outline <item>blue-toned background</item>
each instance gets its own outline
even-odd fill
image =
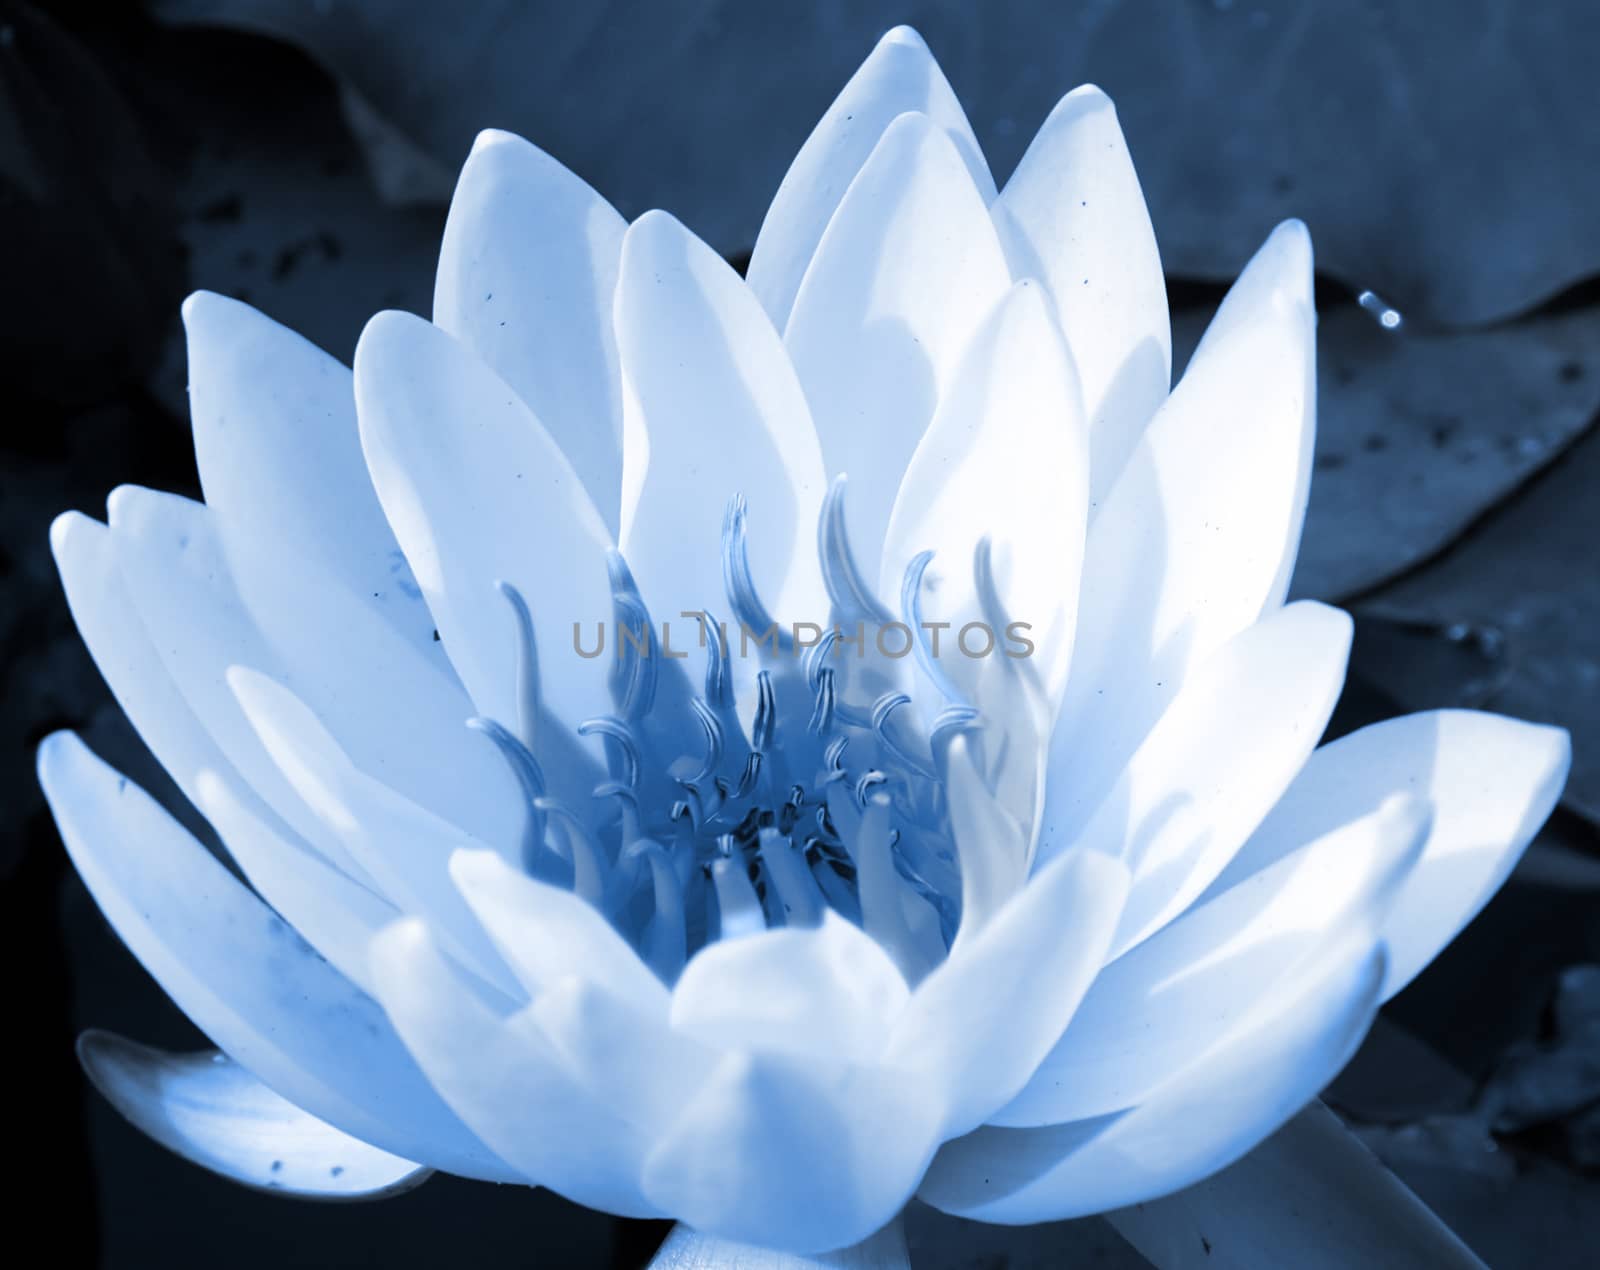
[[[44,539],[52,515],[71,506],[99,515],[107,490],[123,480],[198,493],[187,436],[179,300],[197,286],[237,295],[347,359],[366,316],[388,306],[427,312],[445,199],[475,131],[490,125],[519,131],[576,169],[629,214],[664,205],[741,264],[789,157],[880,32],[900,20],[917,24],[942,62],[1002,180],[1057,97],[1091,79],[1116,99],[1167,264],[1180,364],[1230,278],[1278,219],[1303,216],[1318,250],[1321,434],[1297,592],[1346,604],[1359,617],[1353,675],[1336,729],[1420,707],[1466,703],[1566,725],[1576,757],[1566,803],[1486,914],[1396,1002],[1327,1100],[1496,1268],[1586,1266],[1600,1242],[1600,578],[1594,544],[1600,465],[1600,8],[1578,0],[1077,0],[1010,3],[683,0],[443,4],[417,0],[154,0],[112,6],[0,3],[0,390],[5,396],[0,478],[0,924],[7,1146],[23,1185],[7,1194],[3,1260],[34,1246],[65,1266],[643,1266],[664,1228],[595,1216],[546,1194],[440,1180],[386,1205],[335,1209],[253,1195],[177,1161],[121,1123],[78,1076],[71,1039],[92,1024],[175,1047],[199,1040],[110,933],[68,867],[32,777],[32,746],[51,729],[70,726],[151,790],[172,791],[118,713],[71,628]],[[919,1213],[909,1223],[918,1268],[1142,1265],[1100,1222],[1003,1232]]]

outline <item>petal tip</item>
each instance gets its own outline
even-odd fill
[[[900,24],[887,31],[879,40],[878,47],[899,46],[912,48],[927,53],[928,47],[925,40],[915,28],[907,24]]]

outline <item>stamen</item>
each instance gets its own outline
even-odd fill
[[[721,724],[706,704],[698,699],[692,699],[690,703],[691,709],[701,726],[706,746],[706,753],[700,771],[687,779],[687,783],[695,785],[713,774],[720,763],[723,752],[723,736]]]
[[[760,858],[776,890],[779,909],[784,915],[786,924],[792,926],[811,926],[820,923],[822,915],[822,897],[809,870],[795,854],[790,840],[773,828],[763,828],[759,834]]]
[[[519,854],[524,870],[532,876],[538,876],[539,857],[544,850],[545,818],[538,809],[538,803],[546,794],[545,778],[537,759],[523,742],[495,720],[482,717],[475,717],[467,721],[468,727],[488,737],[497,747],[518,781],[529,811]]]
[[[757,675],[758,695],[758,705],[753,723],[751,743],[755,754],[765,754],[771,746],[777,722],[777,710],[775,694],[770,671],[762,670]]]
[[[910,695],[898,692],[890,692],[879,698],[872,708],[871,725],[876,736],[884,747],[917,775],[925,779],[934,779],[937,774],[931,763],[931,757],[924,759],[912,753],[890,733],[889,727],[894,713],[901,707],[911,702]]]
[[[941,694],[949,700],[961,704],[966,704],[964,695],[949,679],[933,655],[926,639],[922,623],[921,584],[927,568],[933,557],[933,551],[924,551],[915,556],[907,567],[903,580],[901,598],[904,619],[913,632],[913,646],[919,666]]]
[[[696,615],[700,625],[701,641],[707,649],[707,661],[704,680],[704,696],[711,706],[718,709],[727,709],[733,705],[730,679],[725,659],[721,626],[707,610],[699,610]]]
[[[833,730],[835,713],[835,673],[831,668],[822,670],[817,687],[814,709],[808,724],[808,730],[812,733],[821,736],[826,735]]]
[[[892,616],[879,602],[861,576],[849,543],[843,501],[847,477],[841,474],[834,478],[824,502],[818,527],[818,546],[823,581],[839,621],[887,624],[893,620]]]
[[[603,908],[607,887],[608,863],[581,820],[556,799],[541,798],[534,801],[534,806],[549,818],[565,839],[574,874],[573,892],[596,908]]]
[[[685,963],[687,947],[683,890],[678,875],[666,850],[653,839],[642,839],[630,846],[628,855],[633,858],[643,857],[649,865],[654,893],[654,914],[644,936],[644,958],[658,976],[669,986],[675,982]]]
[[[749,565],[746,527],[747,503],[741,493],[732,499],[725,514],[722,541],[722,557],[724,584],[734,616],[745,628],[758,635],[776,629],[779,650],[786,651],[792,646],[792,638],[776,626],[757,594]]]
[[[637,789],[639,781],[641,760],[638,742],[631,729],[621,720],[612,716],[602,716],[579,723],[576,729],[579,736],[586,737],[593,734],[599,734],[615,744],[607,746],[608,764],[615,774],[616,762],[612,762],[614,754],[620,762],[623,771],[619,779],[631,789]]]
[[[709,870],[719,910],[719,938],[728,939],[756,933],[766,929],[766,920],[760,901],[750,880],[743,861],[736,853],[717,858],[710,863]]]
[[[610,680],[611,691],[619,712],[625,719],[636,720],[648,712],[654,701],[659,657],[653,654],[654,637],[650,616],[624,558],[615,549],[607,551],[608,576],[613,598],[617,653]]]
[[[531,750],[535,747],[538,721],[541,708],[537,648],[530,610],[519,590],[509,582],[501,580],[495,583],[497,589],[510,605],[516,625],[518,643],[515,678],[515,689],[518,705],[518,733],[524,745]]]

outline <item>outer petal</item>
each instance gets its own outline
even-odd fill
[[[1060,762],[1095,751],[1108,730],[1139,732],[1148,727],[1194,666],[1280,601],[1299,537],[1314,420],[1314,317],[1311,307],[1311,257],[1304,231],[1281,230],[1247,267],[1218,316],[1220,328],[1191,361],[1182,381],[1148,427],[1092,525],[1086,550],[1074,662],[1051,754]]]
[[[819,926],[774,929],[708,946],[694,956],[673,990],[671,1018],[674,1029],[710,1045],[733,1049],[776,1051],[834,1062],[872,1062],[880,1058],[888,1033],[911,996],[903,977],[885,952],[856,926],[827,909]]]
[[[977,588],[974,559],[979,541],[990,539],[995,588],[1009,618],[1028,623],[1037,672],[1050,691],[1059,693],[1069,662],[1087,515],[1089,456],[1081,396],[1071,356],[1037,282],[1017,283],[973,339],[900,484],[889,523],[879,579],[880,595],[898,596],[906,564],[924,549],[936,553],[923,581],[929,592],[924,619],[950,621],[940,652],[942,668],[961,686],[973,685],[983,667],[984,632],[965,635],[962,626],[986,619]]]
[[[1065,96],[1044,123],[991,209],[1014,276],[1040,278],[1053,298],[1083,384],[1084,407],[1092,438],[1091,505],[1098,506],[1114,485],[1145,426],[1168,394],[1171,371],[1171,341],[1164,276],[1146,206],[1112,103],[1097,87],[1086,85]]]
[[[885,1060],[927,1077],[933,1090],[942,1093],[942,1136],[966,1132],[1015,1096],[1063,1031],[1104,960],[1128,887],[1128,871],[1117,859],[1092,851],[1074,851],[1050,866],[1028,884],[969,944],[959,948],[920,984],[894,1032]]]
[[[1338,955],[1325,958],[1318,973],[1273,993],[1228,1037],[1132,1111],[1037,1129],[986,1128],[945,1146],[925,1179],[918,1196],[944,1211],[989,1222],[1023,1224],[1088,1215],[1168,1194],[1229,1165],[1278,1128],[1336,1074],[1356,1048],[1376,1012],[1385,965],[1382,949],[1355,938]]]
[[[444,665],[432,637],[433,623],[377,499],[360,446],[350,370],[300,336],[240,302],[202,291],[189,296],[182,309],[188,342],[190,412],[203,495],[237,578],[243,549],[266,542],[290,558],[310,561],[380,616],[429,660]]]
[[[887,1223],[907,1201],[937,1144],[926,1090],[903,1074],[880,1068],[839,1068],[810,1061],[732,1053],[722,1060],[674,1126],[645,1160],[644,1189],[653,1202],[695,1229],[729,1239],[796,1252],[817,1253],[858,1243]]]
[[[1129,760],[1118,781],[1077,834],[1046,814],[1049,845],[1041,844],[1041,859],[1076,841],[1105,850],[1125,850],[1135,879],[1112,950],[1117,956],[1183,911],[1211,884],[1288,787],[1321,736],[1342,687],[1353,625],[1347,614],[1307,600],[1284,609],[1235,638],[1195,674]]]
[[[899,26],[885,34],[824,115],[795,158],[769,208],[754,247],[747,274],[751,287],[780,331],[785,326],[805,272],[829,222],[851,182],[891,122],[905,111],[925,114],[949,136],[985,202],[994,198],[994,183],[962,107],[921,37],[909,27]]]
[[[452,852],[475,841],[358,769],[312,711],[283,686],[257,672],[235,666],[227,679],[258,738],[293,788],[393,902],[405,911],[432,918],[446,937],[451,951],[490,983],[514,997],[518,989],[473,916],[449,882],[448,863]]]
[[[66,513],[52,524],[51,542],[74,621],[118,701],[155,756],[188,799],[209,818],[251,885],[330,962],[361,986],[365,955],[366,923],[387,921],[393,914],[389,904],[298,836],[250,789],[195,715],[147,634],[117,568],[109,529],[79,513]]]
[[[1322,954],[1358,926],[1376,930],[1421,851],[1429,826],[1428,806],[1415,798],[1399,798],[1323,836],[1191,911],[1102,970],[1061,1038],[1017,1098],[990,1121],[1010,1128],[1055,1124],[1122,1110],[1145,1100],[1164,1082],[1174,1077],[1281,982],[1314,974]]]
[[[666,1018],[668,991],[598,910],[571,892],[539,881],[511,868],[493,852],[461,850],[452,857],[449,870],[455,885],[526,990],[537,995],[572,977],[594,984],[645,1014]]]
[[[73,862],[100,908],[129,948],[179,1006],[219,1047],[280,1095],[319,1118],[383,1150],[467,1176],[510,1181],[513,1175],[462,1126],[432,1091],[372,1001],[334,971],[139,788],[98,760],[70,733],[48,737],[39,751],[39,777]]]
[[[1564,731],[1483,713],[1451,710],[1412,715],[1370,726],[1318,750],[1272,812],[1215,884],[1214,890],[1236,885],[1302,844],[1358,816],[1397,791],[1429,797],[1435,807],[1432,827],[1420,860],[1406,882],[1382,931],[1391,951],[1384,1000],[1401,990],[1478,912],[1508,876],[1522,852],[1556,805],[1570,764],[1570,739]]]
[[[137,1128],[187,1160],[247,1186],[292,1196],[326,1201],[378,1199],[412,1190],[429,1176],[432,1170],[382,1151],[321,1121],[280,1097],[217,1050],[179,1055],[152,1049],[107,1032],[89,1031],[78,1039],[79,1060],[97,1088]]]
[[[636,1180],[645,1140],[573,1080],[528,1009],[505,1015],[484,1002],[468,979],[443,956],[422,922],[409,918],[384,931],[372,944],[373,974],[384,1010],[441,1097],[528,1181],[544,1185],[574,1202],[626,1216],[659,1217],[666,1213],[643,1198]]]
[[[851,538],[862,560],[878,559],[896,489],[972,334],[1009,287],[1011,279],[984,199],[946,132],[923,114],[905,114],[891,124],[845,194],[806,273],[784,335],[809,400],[829,475],[849,474],[852,496],[847,515]]]
[[[626,387],[621,546],[647,601],[670,613],[719,605],[724,589],[719,548],[726,509],[732,497],[742,494],[750,506],[749,556],[757,588],[780,621],[825,621],[828,614],[814,543],[825,486],[821,455],[800,384],[772,324],[734,270],[671,216],[656,210],[635,221],[624,243],[614,316]]]
[[[480,713],[514,727],[520,716],[516,680],[518,643],[513,611],[494,585],[501,580],[517,586],[532,611],[544,704],[567,729],[610,708],[603,667],[577,656],[574,623],[589,631],[612,616],[605,556],[611,537],[577,476],[552,437],[507,384],[441,330],[411,315],[389,311],[369,321],[355,354],[355,381],[363,447],[381,500],[432,612],[447,651]]]
[[[604,199],[565,167],[518,136],[492,129],[479,135],[455,189],[441,247],[434,296],[433,322],[461,340],[521,396],[563,452],[613,538],[618,531],[618,501],[621,484],[621,397],[611,311],[625,221]]]
[[[305,823],[255,757],[221,676],[228,664],[249,664],[286,682],[319,712],[356,762],[440,815],[496,843],[515,840],[523,813],[516,784],[493,749],[462,726],[471,704],[447,670],[432,664],[339,583],[329,580],[311,561],[291,558],[262,541],[241,548],[253,586],[248,604],[235,587],[208,509],[182,498],[124,486],[108,500],[117,558],[146,629],[197,714],[250,784],[309,840],[321,846],[316,828]]]

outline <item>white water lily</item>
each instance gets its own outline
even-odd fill
[[[112,494],[108,525],[65,514],[51,536],[75,620],[120,703],[185,795],[213,826],[247,887],[146,795],[62,733],[42,745],[40,776],[77,870],[122,938],[222,1054],[167,1057],[94,1033],[81,1050],[100,1086],[145,1129],[193,1159],[255,1185],[326,1197],[386,1194],[434,1170],[537,1186],[615,1214],[672,1217],[707,1235],[809,1254],[866,1240],[916,1195],[946,1212],[1009,1224],[1091,1214],[1167,1194],[1227,1166],[1279,1127],[1341,1068],[1374,1016],[1493,894],[1557,799],[1569,758],[1565,733],[1475,712],[1412,715],[1316,748],[1344,679],[1351,621],[1329,606],[1285,602],[1307,495],[1315,413],[1310,240],[1295,221],[1277,229],[1233,286],[1177,388],[1156,242],[1110,101],[1092,87],[1065,96],[999,193],[960,107],[919,37],[901,28],[881,41],[803,146],[768,213],[745,279],[664,211],[628,223],[579,179],[522,139],[485,133],[462,171],[442,247],[432,319],[381,313],[365,329],[351,371],[246,306],[202,292],[186,304],[194,432],[205,502],[129,487]]]

